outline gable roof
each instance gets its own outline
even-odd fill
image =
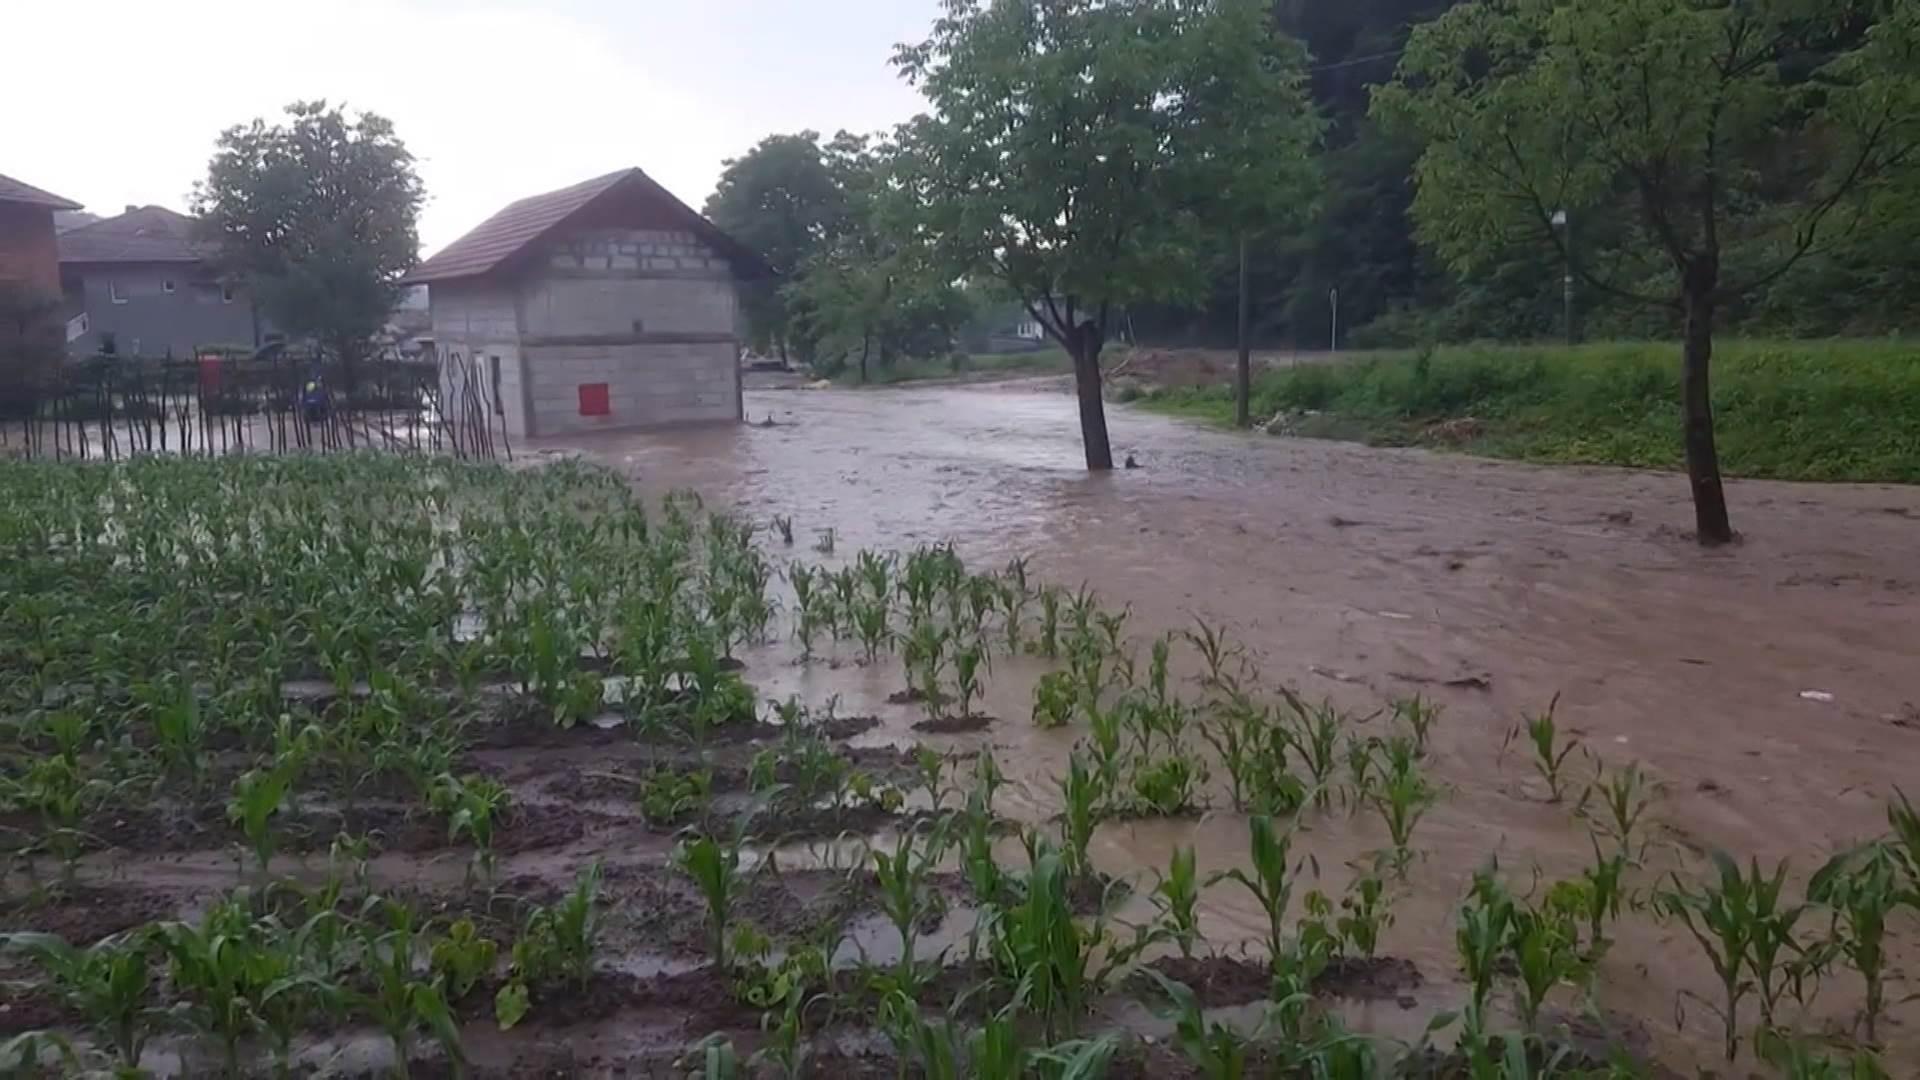
[[[678,224],[699,236],[732,264],[737,275],[752,277],[770,272],[759,255],[723,232],[637,168],[629,168],[544,194],[523,198],[507,206],[412,270],[401,280],[415,284],[481,276],[502,268],[541,238],[605,197],[622,191],[647,196],[664,207]]]
[[[12,202],[46,207],[51,210],[77,210],[81,208],[80,204],[6,176],[0,174],[0,202]]]
[[[150,205],[60,233],[57,238],[61,263],[198,262],[211,258],[216,246],[195,236],[195,219],[162,207]]]

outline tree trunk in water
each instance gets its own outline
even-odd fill
[[[1683,360],[1683,403],[1685,456],[1695,510],[1698,543],[1709,546],[1730,542],[1733,538],[1721,479],[1714,437],[1709,374],[1715,306],[1713,291],[1717,284],[1717,264],[1709,257],[1689,268],[1684,279],[1685,333]]]
[[[1103,343],[1102,336],[1097,326],[1090,319],[1072,330],[1074,370],[1085,455],[1088,471],[1106,471],[1114,468],[1103,405],[1099,358]]]
[[[1235,424],[1243,429],[1250,427],[1250,289],[1248,275],[1248,243],[1244,232],[1239,241],[1236,400]]]
[[[868,365],[871,346],[871,333],[866,331],[863,335],[862,348],[859,364],[859,376],[861,384],[867,384],[869,377],[869,369]]]

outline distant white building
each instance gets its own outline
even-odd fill
[[[405,282],[428,285],[434,347],[441,361],[443,388],[454,403],[477,396],[511,435],[540,437],[607,429],[626,429],[741,419],[736,282],[770,272],[755,253],[733,240],[636,168],[513,203],[415,269]]]

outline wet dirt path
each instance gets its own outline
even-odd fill
[[[860,547],[898,549],[951,538],[969,563],[987,568],[1021,553],[1042,581],[1092,584],[1110,606],[1132,605],[1135,635],[1182,629],[1201,615],[1246,643],[1266,678],[1367,711],[1391,697],[1422,691],[1448,707],[1435,740],[1439,776],[1451,789],[1414,841],[1426,854],[1388,945],[1442,982],[1451,968],[1450,913],[1473,869],[1496,851],[1504,864],[1569,874],[1588,858],[1587,840],[1564,806],[1548,806],[1518,754],[1497,760],[1506,729],[1559,694],[1559,720],[1609,763],[1642,762],[1663,785],[1655,813],[1679,855],[1713,845],[1810,869],[1835,849],[1882,830],[1882,800],[1897,783],[1920,789],[1920,489],[1748,482],[1728,485],[1740,546],[1708,553],[1692,543],[1684,477],[1620,470],[1542,467],[1338,443],[1233,435],[1110,405],[1116,456],[1142,466],[1099,477],[1084,473],[1072,399],[1030,383],[865,392],[749,392],[748,416],[774,425],[579,439],[566,443],[626,473],[648,494],[689,486],[756,517],[792,516],[798,557],[813,560],[816,530],[835,529],[838,561]],[[1675,1035],[1675,994],[1708,986],[1683,932],[1641,920],[1605,963],[1602,1002],[1640,1019],[1674,1065],[1710,1052],[1717,1029],[1698,1007]],[[1003,720],[984,736],[1014,772],[1035,820],[1053,812],[1060,763],[1078,732],[1037,732],[1026,722],[1035,670],[997,671],[985,707]],[[1197,822],[1140,822],[1103,828],[1095,857],[1116,874],[1164,863],[1173,843],[1196,843],[1203,871],[1237,862],[1246,840],[1241,820],[1222,813]],[[895,663],[873,669],[752,671],[762,693],[846,694],[849,712],[875,712],[887,722],[872,738],[905,737],[913,713],[883,704],[900,679]],[[1339,863],[1383,843],[1377,822],[1330,816],[1306,837],[1334,892],[1345,884]],[[1209,934],[1227,942],[1257,937],[1256,908],[1219,888],[1208,894]],[[1896,1060],[1913,1060],[1912,1033],[1900,1028]],[[1826,996],[1835,1011],[1858,993],[1849,984]]]

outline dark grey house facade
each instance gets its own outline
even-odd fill
[[[68,355],[78,358],[97,354],[109,343],[119,355],[186,358],[208,348],[256,349],[274,334],[257,313],[251,296],[242,283],[223,279],[213,266],[211,247],[195,238],[193,218],[149,205],[59,234],[58,242]]]

